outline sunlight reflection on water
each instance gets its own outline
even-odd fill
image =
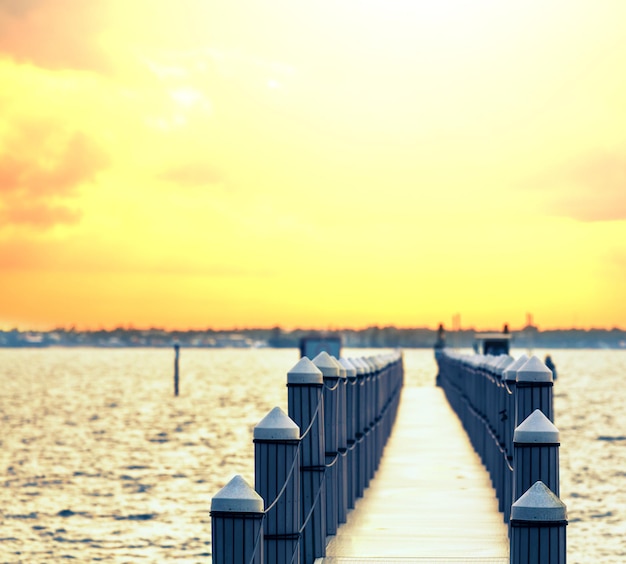
[[[173,351],[169,349],[0,349],[0,371],[3,387],[0,405],[3,433],[0,442],[0,470],[3,474],[1,509],[0,555],[3,562],[50,562],[66,558],[107,562],[148,561],[207,562],[210,555],[210,498],[236,473],[253,483],[253,426],[276,404],[287,411],[286,373],[297,360],[296,349],[184,349],[181,353],[181,396],[173,398]],[[623,562],[626,555],[626,431],[622,411],[621,377],[626,373],[626,351],[550,351],[559,373],[555,391],[555,422],[561,433],[561,493],[569,511],[568,558],[570,562]],[[433,385],[436,370],[431,350],[409,350],[405,351],[406,385]],[[345,351],[361,355],[372,351]]]

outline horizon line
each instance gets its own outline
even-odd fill
[[[439,326],[433,328],[425,325],[407,326],[389,324],[385,325],[370,325],[358,327],[325,328],[307,327],[283,327],[279,325],[265,326],[206,327],[202,328],[189,327],[185,329],[177,328],[168,328],[155,326],[147,327],[136,327],[131,324],[125,325],[121,324],[115,327],[85,328],[78,328],[74,326],[60,326],[49,329],[41,329],[13,327],[9,329],[0,327],[0,332],[37,333],[71,332],[84,333],[123,331],[160,331],[168,333],[212,332],[271,331],[277,329],[284,333],[289,333],[299,331],[306,331],[314,333],[337,333],[347,331],[366,331],[372,329],[382,330],[387,329],[394,329],[403,331],[420,330],[438,331]],[[509,327],[508,332],[522,332],[528,329],[533,329],[539,332],[556,331],[626,331],[625,329],[615,326],[609,328],[596,326],[584,327],[577,326],[561,327],[550,327],[542,329],[536,325],[526,325],[517,329]],[[444,333],[477,332],[503,332],[502,329],[467,327],[460,327],[456,329],[447,329],[443,326]]]

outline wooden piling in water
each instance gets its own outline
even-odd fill
[[[174,395],[177,396],[179,395],[179,358],[180,346],[178,343],[174,345],[175,356],[174,365]]]

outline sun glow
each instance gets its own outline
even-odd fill
[[[185,0],[183,8],[168,2],[103,0],[99,8],[85,2],[70,12],[83,23],[78,30],[63,1],[42,0],[14,10],[0,7],[0,242],[0,324],[110,326],[120,322],[164,326],[300,325],[307,326],[390,324],[435,326],[460,311],[466,323],[486,328],[522,324],[529,310],[542,327],[565,325],[623,326],[626,305],[621,297],[626,276],[626,196],[621,182],[626,158],[626,79],[616,70],[626,67],[626,43],[622,28],[626,5],[615,0],[592,6],[586,1],[512,2],[446,0],[317,2],[308,6],[285,1],[212,3]]]

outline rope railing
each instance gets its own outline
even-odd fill
[[[214,496],[212,503],[212,556],[214,564],[258,564],[262,562],[281,564],[312,564],[318,558],[324,556],[327,540],[346,519],[357,498],[362,495],[377,468],[396,416],[403,380],[403,361],[400,353],[336,360],[324,352],[311,360],[304,357],[287,373],[288,415],[275,407],[255,428],[255,491],[239,477],[235,477],[237,488],[232,488],[230,483]]]

